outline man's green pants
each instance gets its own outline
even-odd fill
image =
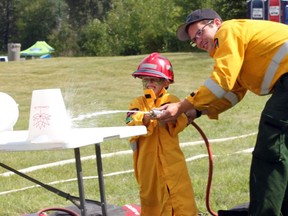
[[[288,216],[288,74],[285,74],[279,79],[275,85],[272,96],[268,100],[262,113],[259,125],[259,129],[256,143],[253,155],[250,173],[250,199],[249,216]]]

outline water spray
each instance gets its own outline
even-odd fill
[[[71,119],[73,121],[79,121],[101,115],[113,114],[122,113],[129,113],[127,112],[134,113],[142,113],[150,115],[154,118],[158,115],[164,112],[162,110],[158,110],[152,109],[151,111],[147,111],[129,110],[117,110],[105,111],[90,113],[86,114],[82,114],[76,117]]]

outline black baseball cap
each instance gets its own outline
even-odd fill
[[[189,26],[194,23],[199,21],[206,20],[213,20],[216,18],[222,20],[220,16],[214,10],[210,9],[198,9],[196,10],[191,12],[186,18],[186,22],[178,27],[176,34],[178,39],[182,41],[185,41],[190,39],[187,32]]]

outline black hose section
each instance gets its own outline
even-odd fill
[[[210,146],[210,144],[205,134],[199,126],[193,121],[191,123],[200,134],[202,137],[205,143],[207,149],[209,160],[209,165],[208,180],[206,190],[206,207],[210,214],[214,216],[218,216],[218,214],[213,211],[210,206],[210,193],[212,181],[213,171],[213,157],[212,150]]]
[[[59,211],[63,213],[65,213],[63,212],[67,213],[72,216],[80,216],[80,215],[72,210],[65,208],[56,207],[58,208],[51,207],[53,208],[46,208],[39,211],[37,213],[38,216],[44,216],[48,214],[45,212],[52,211],[57,211],[57,212]],[[68,214],[64,214],[62,215],[66,215]],[[59,215],[58,212],[57,215]]]

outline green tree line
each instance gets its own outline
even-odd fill
[[[55,55],[60,56],[99,56],[132,55],[143,54],[156,51],[161,52],[186,51],[191,48],[188,46],[189,42],[185,43],[181,42],[176,39],[175,32],[179,24],[183,23],[187,15],[193,10],[200,8],[213,8],[221,15],[224,20],[234,18],[247,18],[247,5],[246,0],[136,0],[25,0],[0,0],[0,52],[4,53],[7,52],[7,43],[20,43],[22,50],[28,48],[37,41],[45,41],[56,49]]]

